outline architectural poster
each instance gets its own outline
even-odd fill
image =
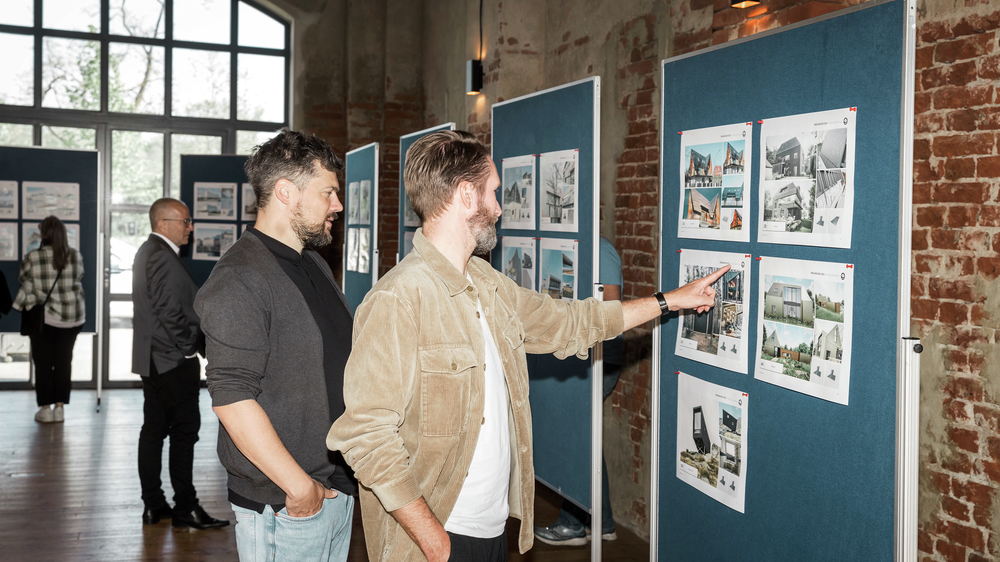
[[[535,229],[535,191],[534,187],[535,169],[535,159],[534,155],[502,159],[502,188],[501,192],[503,213],[501,227],[507,229],[524,229],[531,230]]]
[[[371,214],[372,180],[363,180],[360,182],[359,203],[359,224],[364,225],[371,225]]]
[[[358,272],[364,274],[370,273],[370,246],[371,230],[368,228],[360,228],[358,231]]]
[[[680,258],[680,286],[710,274],[727,265],[731,267],[714,285],[716,293],[715,306],[707,312],[698,314],[691,309],[680,313],[675,355],[743,374],[747,373],[748,352],[747,335],[747,320],[751,290],[750,272],[751,256],[744,254],[703,251],[683,249]]]
[[[399,258],[401,260],[412,251],[413,247],[414,232],[404,232],[403,251]]]
[[[5,222],[0,224],[0,261],[18,261],[18,224],[14,222]]]
[[[18,190],[16,181],[0,181],[0,219],[18,219]]]
[[[23,203],[22,220],[42,220],[52,214],[64,222],[80,220],[79,199],[79,183],[34,182],[24,181],[22,185],[22,197]]]
[[[358,252],[359,248],[358,243],[358,228],[349,228],[347,231],[347,242],[346,271],[358,271]]]
[[[744,513],[746,473],[747,469],[748,393],[712,384],[684,373],[679,373],[677,400],[677,478],[733,510]]]
[[[195,223],[193,233],[194,243],[192,259],[197,260],[216,261],[232,246],[236,239],[236,224],[206,223]],[[236,184],[232,184],[234,191]]]
[[[419,217],[413,209],[408,194],[404,193],[404,226],[409,227],[418,227],[422,225]]]
[[[235,209],[235,196],[237,183],[194,182],[194,206],[193,219],[198,220],[236,220]]]
[[[257,212],[258,206],[256,196],[251,184],[247,183],[241,184],[242,196],[242,204],[240,220],[250,222],[255,222],[257,218]]]
[[[842,248],[851,248],[854,185],[857,178],[854,168],[855,154],[856,108],[842,109],[763,120],[761,128],[762,149],[760,153],[759,227],[757,237],[758,242]]]
[[[535,290],[536,269],[536,262],[535,239],[528,237],[515,237],[503,236],[502,241],[502,272],[520,286],[528,289]]]
[[[758,343],[756,351],[755,378],[805,394],[847,406],[849,397],[853,303],[853,264],[761,257],[759,276],[760,303],[758,317]]]
[[[578,217],[579,205],[577,175],[578,171],[579,151],[574,149],[540,154],[540,183],[539,187],[540,199],[540,230],[547,231],[578,232],[579,224]]]
[[[680,215],[678,225],[678,238],[688,238],[749,242],[749,201],[751,170],[750,159],[752,152],[752,123],[737,124],[686,131],[681,134],[680,191]]]
[[[36,222],[22,222],[22,257],[31,251],[40,247],[41,242],[41,238],[39,230],[40,223]],[[67,237],[70,247],[79,250],[80,246],[80,236],[79,225],[72,223],[64,223],[67,233]]]
[[[347,197],[348,204],[347,215],[347,225],[359,224],[360,215],[359,211],[360,207],[359,195],[360,189],[360,182],[349,182]]]
[[[541,238],[540,243],[540,264],[539,291],[554,298],[568,301],[577,299],[577,244],[576,240]]]

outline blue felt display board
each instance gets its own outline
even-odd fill
[[[23,223],[40,223],[38,219],[23,220],[24,207],[22,183],[26,181],[77,183],[79,187],[79,221],[63,221],[68,225],[76,224],[80,232],[80,251],[84,260],[84,276],[82,281],[86,310],[86,319],[82,332],[92,333],[96,331],[96,319],[100,313],[97,307],[98,276],[97,255],[101,250],[98,246],[98,225],[100,221],[98,214],[98,153],[94,151],[60,150],[29,147],[0,147],[0,181],[17,181],[18,217],[9,219],[3,218],[0,222],[17,225],[16,254],[19,259],[15,261],[0,261],[0,269],[3,273],[12,298],[16,297],[20,284],[18,280],[20,261],[23,257]],[[20,312],[13,311],[0,319],[0,332],[18,333],[20,326]]]
[[[399,189],[399,204],[398,257],[397,262],[402,260],[405,255],[405,234],[414,232],[420,227],[404,225],[405,216],[405,209],[407,201],[403,176],[405,168],[406,157],[406,153],[412,144],[424,136],[431,133],[443,130],[455,130],[455,123],[448,123],[401,136],[400,140]]]
[[[237,240],[242,234],[245,226],[252,226],[255,221],[240,221],[241,211],[244,204],[242,190],[243,183],[249,183],[243,167],[249,157],[236,155],[181,155],[181,199],[189,208],[192,218],[195,218],[194,191],[194,182],[236,183],[235,215],[234,219],[217,220],[195,219],[195,229],[200,224],[216,224],[221,226],[236,225]],[[181,248],[181,258],[200,287],[208,278],[216,262],[209,260],[192,259],[196,242],[195,236],[197,230],[191,236],[190,243]]]
[[[344,235],[344,292],[352,315],[373,285],[377,277],[378,265],[374,250],[378,247],[377,237],[378,181],[378,161],[379,147],[378,143],[373,143],[347,153],[345,179],[341,188],[345,210],[343,214],[343,220],[348,223],[348,212],[351,202],[349,186],[352,182],[372,181],[371,195],[368,202],[369,224],[347,224],[344,228],[366,228],[370,230],[371,235],[368,253],[370,272],[365,274],[346,269],[348,251],[347,247],[348,235]]]
[[[594,206],[597,202],[595,179],[595,138],[598,133],[595,124],[599,110],[599,82],[595,77],[494,105],[492,111],[492,155],[502,179],[502,163],[505,158],[535,155],[535,230],[504,229],[502,221],[498,225],[499,241],[491,256],[492,266],[502,271],[502,236],[577,240],[577,298],[582,299],[592,296],[598,268],[593,256],[599,228],[594,222]],[[530,403],[532,415],[535,475],[538,479],[586,509],[590,507],[592,398],[590,361],[573,357],[560,361],[551,355],[529,355],[527,359],[530,377]],[[538,154],[572,149],[579,150],[577,176],[577,219],[580,230],[576,233],[545,231],[538,229],[541,198]],[[540,255],[540,245],[536,239],[536,261]]]
[[[677,285],[679,265],[678,247],[855,264],[852,366],[849,406],[843,406],[753,379],[754,353],[750,351],[750,375],[737,374],[673,355],[679,322],[672,318],[660,328],[661,387],[658,554],[660,560],[725,559],[781,561],[893,560],[894,536],[894,481],[899,223],[899,205],[905,2],[898,0],[859,6],[839,15],[691,56],[665,61],[663,69],[661,278],[665,288]],[[747,223],[756,241],[761,140],[757,120],[857,106],[853,241],[850,249],[677,239],[681,131],[753,121],[751,208]],[[745,515],[731,510],[676,478],[677,371],[750,394],[747,444]],[[758,263],[753,260],[748,342],[756,349],[759,298]]]

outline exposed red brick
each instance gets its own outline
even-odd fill
[[[1000,257],[981,257],[977,259],[977,269],[982,275],[990,279],[994,279],[1000,276]]]
[[[940,206],[934,206],[930,207],[921,207],[916,210],[916,226],[934,228],[939,228],[945,224],[945,218],[948,208]]]
[[[942,499],[942,510],[950,516],[960,521],[970,521],[970,511],[968,506],[961,502],[950,497],[944,496]]]
[[[939,315],[938,319],[943,323],[950,325],[955,325],[964,323],[968,321],[968,305],[959,303],[954,303],[946,302],[940,304],[939,311]]]
[[[988,157],[981,157],[977,159],[977,177],[981,179],[986,178],[991,178],[1000,177],[1000,156],[990,156]]]
[[[982,203],[986,201],[989,194],[990,187],[989,184],[977,182],[967,182],[963,183],[950,183],[935,185],[933,193],[933,201],[940,203]],[[952,159],[950,162],[968,162],[972,169],[969,175],[974,175],[974,160],[970,158]]]
[[[995,49],[995,33],[984,33],[976,35],[938,43],[935,49],[935,63],[949,63],[961,60],[972,59],[979,56],[993,53]]]
[[[942,540],[938,540],[936,543],[936,550],[943,558],[945,562],[966,562],[966,547],[958,545],[953,545]]]
[[[979,444],[979,436],[977,432],[969,429],[953,427],[948,430],[949,437],[955,445],[964,450],[974,453],[978,453],[980,449]]]
[[[965,108],[984,105],[991,103],[993,96],[994,86],[987,84],[986,85],[958,86],[946,86],[936,90],[933,94],[933,103],[935,108],[940,109],[952,109]]]
[[[959,300],[967,302],[972,302],[977,299],[974,294],[974,288],[968,281],[962,280],[950,280],[939,278],[932,278],[929,283],[929,295],[933,298]]]

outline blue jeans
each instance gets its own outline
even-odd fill
[[[233,505],[237,520],[236,529],[237,548],[240,562],[300,561],[305,562],[341,562],[346,561],[350,544],[353,516],[354,497],[339,492],[336,498],[325,499],[322,509],[312,516],[300,518],[290,517],[284,507],[276,514],[270,506],[265,507],[263,514]]]

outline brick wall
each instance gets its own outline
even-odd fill
[[[996,278],[1000,272],[1000,207],[998,203],[1000,108],[997,85],[1000,78],[1000,12],[986,2],[970,0],[960,7],[936,1],[923,4],[918,28],[914,156],[914,204],[912,310],[914,332],[924,340],[926,350],[922,359],[920,552],[922,561],[974,562],[1000,559],[998,484],[1000,480],[1000,388],[996,342],[998,323]]]

